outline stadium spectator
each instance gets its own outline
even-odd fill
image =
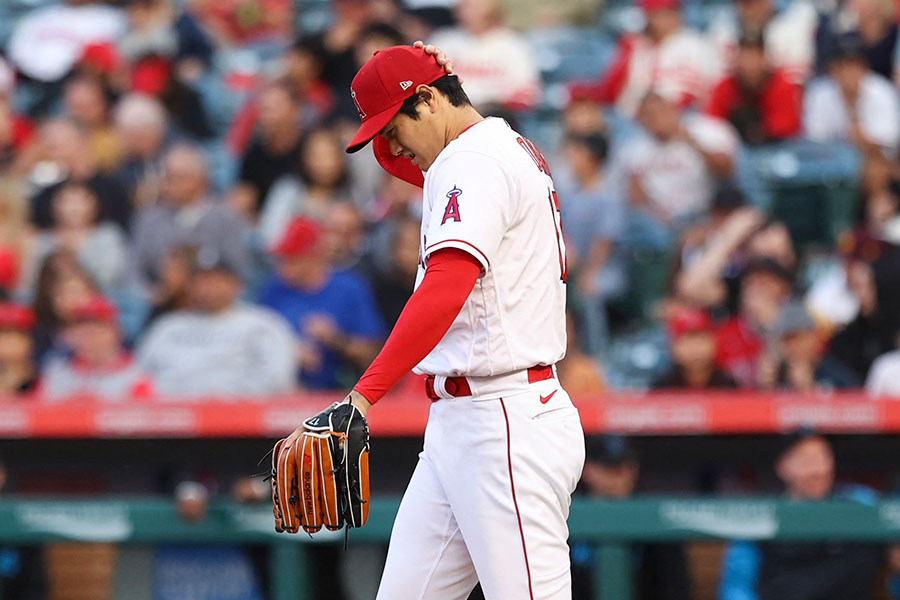
[[[273,182],[259,216],[258,230],[266,248],[276,244],[283,236],[287,226],[294,217],[305,216],[321,221],[326,219],[334,202],[351,201],[350,174],[339,140],[333,130],[322,127],[309,132],[300,142],[298,160],[293,171],[284,174]]]
[[[117,135],[123,154],[123,160],[116,172],[116,177],[126,188],[133,205],[138,209],[156,202],[160,195],[162,160],[165,146],[169,136],[165,107],[154,97],[143,94],[130,93],[119,99],[114,111],[114,121]]]
[[[61,249],[46,256],[38,271],[37,281],[32,304],[37,322],[35,333],[36,353],[40,360],[52,351],[66,351],[60,344],[59,335],[71,321],[74,308],[86,302],[100,292],[96,285],[78,263],[77,256],[69,250]]]
[[[783,307],[791,297],[794,282],[792,273],[770,258],[761,258],[749,263],[742,269],[737,311],[720,327],[717,336],[716,365],[730,374],[741,387],[752,388],[757,385],[759,361],[766,349],[766,344],[771,342],[773,330]]]
[[[101,209],[99,221],[111,220],[124,229],[129,228],[132,208],[126,191],[116,179],[102,172],[91,150],[87,136],[71,121],[58,119],[45,122],[40,129],[40,143],[47,160],[35,167],[34,176],[38,177],[40,182],[37,193],[31,198],[31,223],[40,228],[50,228],[53,223],[53,198],[64,183],[79,182],[89,185],[99,200]]]
[[[114,171],[121,158],[119,142],[111,122],[111,90],[106,89],[101,78],[85,75],[79,75],[67,81],[63,94],[66,115],[86,133],[89,150],[96,159],[100,170],[107,173]]]
[[[35,391],[39,377],[38,368],[34,361],[34,346],[32,334],[36,322],[34,313],[27,307],[0,302],[0,396],[5,396],[29,394]]]
[[[150,54],[175,59],[174,70],[179,80],[194,81],[202,75],[211,62],[213,49],[210,42],[197,21],[189,10],[178,10],[170,0],[137,0],[128,4],[129,30],[122,39],[119,45],[125,58],[132,62]]]
[[[829,355],[853,372],[858,381],[865,381],[871,366],[877,357],[893,348],[893,332],[886,311],[880,307],[874,272],[872,264],[856,255],[849,257],[845,265],[847,285],[858,307],[857,315],[833,336],[830,343]]]
[[[303,120],[321,121],[332,112],[335,105],[335,99],[331,90],[322,78],[323,74],[323,63],[313,44],[307,38],[300,38],[291,47],[287,49],[283,57],[284,63],[283,77],[286,82],[290,83],[301,103],[311,109],[311,117],[307,118],[304,112]]]
[[[775,68],[782,70],[791,83],[802,85],[813,71],[816,55],[815,40],[818,16],[816,6],[811,2],[800,1],[783,4],[772,0],[739,0],[735,3],[737,10],[736,19],[729,12],[713,20],[709,27],[709,35],[719,56],[725,60],[727,70],[733,68],[741,30],[760,30],[764,33],[766,53]]]
[[[804,104],[804,130],[811,140],[823,142],[846,142],[854,144],[864,153],[881,152],[889,156],[894,155],[900,142],[900,102],[896,89],[890,81],[872,71],[868,66],[858,36],[848,33],[838,40],[828,60],[828,75],[812,82],[808,87]]]
[[[243,3],[198,2],[193,8],[194,13],[219,46],[230,47],[251,46],[255,44],[267,43],[282,44],[287,42],[295,19],[293,4],[288,0],[253,0]]]
[[[323,237],[323,244],[325,248],[327,257],[337,271],[352,271],[364,278],[370,278],[372,269],[369,259],[365,254],[365,235],[363,218],[358,208],[352,203],[345,201],[333,202],[324,218]]]
[[[29,254],[24,262],[22,286],[27,290],[27,298],[32,296],[37,270],[47,256],[60,249],[64,249],[76,255],[80,264],[100,288],[109,293],[123,288],[128,278],[127,269],[129,262],[127,254],[127,242],[123,231],[113,222],[98,222],[100,211],[99,201],[92,188],[84,183],[73,181],[58,187],[52,201],[52,225],[50,229],[38,232],[31,242]]]
[[[759,30],[743,30],[739,39],[735,65],[731,74],[713,88],[706,110],[708,115],[729,121],[746,144],[758,144],[790,138],[798,134],[801,128],[802,88],[789,80],[782,71],[773,67],[765,51],[763,33]]]
[[[29,12],[16,23],[7,45],[8,56],[17,69],[34,81],[52,83],[62,80],[81,57],[86,46],[93,43],[118,41],[125,32],[127,25],[122,9],[89,0],[66,0],[61,2],[44,5]],[[51,92],[55,89],[49,84],[44,90]]]
[[[595,133],[581,136],[569,134],[564,145],[565,161],[560,169],[554,169],[554,183],[559,196],[566,200],[561,204],[568,252],[573,259],[573,280],[577,281],[582,303],[583,321],[585,326],[583,339],[585,350],[594,357],[606,348],[609,342],[606,308],[609,301],[623,294],[627,288],[626,259],[624,247],[626,222],[626,206],[620,190],[607,166],[608,143],[605,136]]]
[[[614,435],[588,437],[586,441],[586,459],[579,488],[590,497],[602,499],[624,499],[632,496],[639,484],[640,462],[636,452],[626,437]],[[634,599],[639,600],[687,600],[692,598],[691,583],[688,574],[687,558],[681,545],[670,543],[634,544],[631,549],[631,572],[634,583]],[[596,551],[594,546],[581,542],[572,542],[573,598],[594,598],[598,595],[592,590],[596,584],[592,576]]]
[[[213,248],[207,247],[198,252],[190,284],[191,302],[190,309],[172,311],[154,322],[138,346],[137,361],[151,376],[159,393],[171,397],[256,395],[288,392],[294,388],[296,361],[296,346],[289,326],[280,316],[265,308],[243,303],[239,299],[242,289],[239,271]]]
[[[729,543],[724,557],[719,592],[720,600],[745,600],[749,598],[761,600],[845,600],[851,598],[875,598],[877,577],[884,563],[885,551],[878,545],[830,540],[816,543],[804,542],[771,542],[761,543],[741,541]],[[868,488],[856,485],[835,485],[835,457],[828,439],[811,431],[800,431],[787,436],[774,463],[775,472],[784,485],[787,497],[794,501],[835,499],[871,505],[878,501],[875,493]]]
[[[900,398],[900,335],[896,340],[895,349],[885,353],[875,359],[871,366],[869,373],[865,382],[865,387],[869,394],[875,396],[888,396],[894,398]]]
[[[384,322],[391,326],[395,323],[414,290],[418,268],[421,225],[419,221],[409,218],[397,220],[392,226],[389,268],[383,271],[379,269],[372,279],[374,293]]]
[[[242,156],[239,171],[239,185],[233,190],[231,202],[237,211],[252,221],[266,205],[272,185],[282,176],[296,172],[301,156],[301,133],[300,124],[302,109],[294,90],[286,81],[268,83],[259,93],[259,110],[255,134]]]
[[[577,85],[572,89],[573,96],[590,98],[600,102],[614,105],[621,115],[627,118],[634,118],[648,93],[655,91],[665,95],[680,107],[685,107],[696,101],[705,102],[708,92],[723,74],[717,54],[704,37],[682,25],[680,0],[642,0],[639,4],[648,19],[645,30],[637,35],[625,35],[620,39],[616,55],[597,84],[585,86]],[[447,52],[453,57],[456,65],[456,54]]]
[[[639,120],[646,133],[626,142],[621,153],[631,206],[658,225],[668,228],[708,210],[718,180],[730,178],[739,146],[739,139],[728,123],[708,116],[696,114],[683,115],[676,102],[655,92],[650,92],[640,103]]]
[[[737,387],[733,378],[718,368],[715,361],[717,347],[716,324],[705,310],[687,306],[682,306],[674,309],[668,318],[668,327],[673,367],[653,384],[655,388],[670,389],[732,389]]]
[[[454,9],[459,27],[436,32],[430,41],[453,57],[455,72],[465,79],[466,92],[474,106],[489,110],[493,107],[503,107],[514,110],[532,109],[540,99],[539,75],[535,58],[525,41],[520,35],[504,25],[503,8],[499,0],[460,0]]]
[[[278,259],[277,274],[261,288],[259,301],[281,314],[293,327],[301,343],[301,382],[307,387],[317,389],[332,389],[342,387],[341,373],[350,370],[350,377],[369,363],[376,354],[379,342],[385,331],[369,283],[352,272],[335,270],[327,258],[321,226],[303,216],[291,222],[283,238],[272,252]]]
[[[693,232],[690,238],[685,236],[685,244],[681,251],[682,269],[675,275],[674,283],[677,296],[691,303],[708,307],[722,307],[731,312],[737,310],[741,273],[746,265],[759,259],[766,259],[775,263],[788,273],[795,268],[797,259],[789,233],[784,224],[778,221],[768,221],[760,211],[752,207],[740,206],[743,200],[724,190],[718,197],[719,206],[710,222],[706,223],[708,230]]]
[[[854,0],[835,4],[830,10],[821,10],[816,39],[816,44],[820,70],[824,70],[824,63],[842,36],[850,32],[858,35],[865,60],[874,72],[887,79],[893,79],[896,74],[896,58],[898,34],[897,19],[897,4],[890,0]]]
[[[41,397],[46,400],[57,401],[75,397],[85,397],[102,401],[125,402],[149,398],[153,392],[152,382],[123,347],[123,337],[118,321],[118,310],[110,301],[101,296],[96,296],[73,308],[71,320],[62,335],[72,352],[69,357],[52,357],[42,369]]]
[[[757,385],[763,389],[785,389],[801,391],[810,391],[814,389],[834,389],[859,387],[860,382],[850,370],[839,363],[832,357],[824,353],[824,340],[815,322],[801,302],[791,301],[782,307],[772,330],[775,339],[770,347],[771,351],[763,353],[757,367]]]
[[[207,166],[202,151],[191,146],[175,145],[165,155],[163,162],[162,188],[160,202],[143,208],[138,212],[133,232],[133,250],[136,266],[134,274],[145,289],[150,289],[158,279],[161,262],[171,248],[184,244],[215,249],[244,277],[250,277],[251,263],[245,239],[247,235],[246,226],[230,207],[212,197],[209,190]]]

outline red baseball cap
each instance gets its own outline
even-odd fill
[[[8,303],[0,303],[0,329],[9,329],[27,332],[34,328],[36,321],[33,311],[29,307]]]
[[[676,339],[687,333],[700,331],[707,332],[715,330],[715,323],[709,315],[707,311],[695,308],[684,308],[676,311],[668,320],[668,327],[671,338]]]
[[[114,324],[117,322],[118,314],[118,310],[112,303],[102,296],[97,295],[76,306],[72,312],[72,317],[74,321],[96,321]]]
[[[673,10],[677,11],[680,10],[681,6],[680,0],[641,0],[640,3],[641,8],[646,12],[651,12],[657,10]]]
[[[394,46],[375,53],[358,72],[351,83],[351,94],[362,123],[346,149],[346,153],[353,153],[361,149],[379,133],[396,114],[405,100],[414,94],[417,86],[431,84],[445,75],[443,67],[438,64],[433,56],[427,54],[424,50],[410,46]]]
[[[297,217],[291,222],[279,243],[272,249],[272,253],[281,256],[306,256],[312,254],[319,245],[322,231],[320,225],[311,219],[304,217]]]

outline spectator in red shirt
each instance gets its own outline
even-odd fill
[[[740,35],[734,73],[721,81],[714,87],[706,110],[706,114],[730,121],[746,144],[759,144],[789,138],[798,134],[801,128],[802,88],[789,80],[782,70],[773,67],[765,52],[765,42],[762,30],[743,30]]]
[[[670,389],[700,389],[721,388],[728,389],[737,387],[734,378],[716,367],[716,325],[706,310],[687,306],[676,308],[668,319],[668,325],[673,363],[672,369],[654,383],[654,387]]]
[[[44,399],[59,400],[71,397],[89,397],[105,401],[127,401],[137,398],[146,398],[152,394],[152,381],[122,346],[122,332],[118,322],[118,312],[114,305],[101,296],[95,296],[73,308],[72,321],[62,334],[73,351],[70,357],[55,357],[49,360],[44,369],[41,391]]]
[[[742,273],[738,311],[720,329],[717,336],[716,365],[731,374],[741,387],[755,388],[759,362],[767,348],[767,342],[774,342],[773,331],[783,307],[790,299],[793,287],[793,275],[772,258],[760,258],[748,264]]]

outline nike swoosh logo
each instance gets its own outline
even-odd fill
[[[545,397],[544,396],[540,396],[540,401],[542,404],[546,404],[555,394],[558,390],[554,390],[554,391]]]

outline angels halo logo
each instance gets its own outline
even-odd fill
[[[357,97],[357,93],[351,87],[351,97],[354,104],[358,112],[358,114],[361,120],[364,120],[367,116],[365,112],[362,108],[359,102]]]

